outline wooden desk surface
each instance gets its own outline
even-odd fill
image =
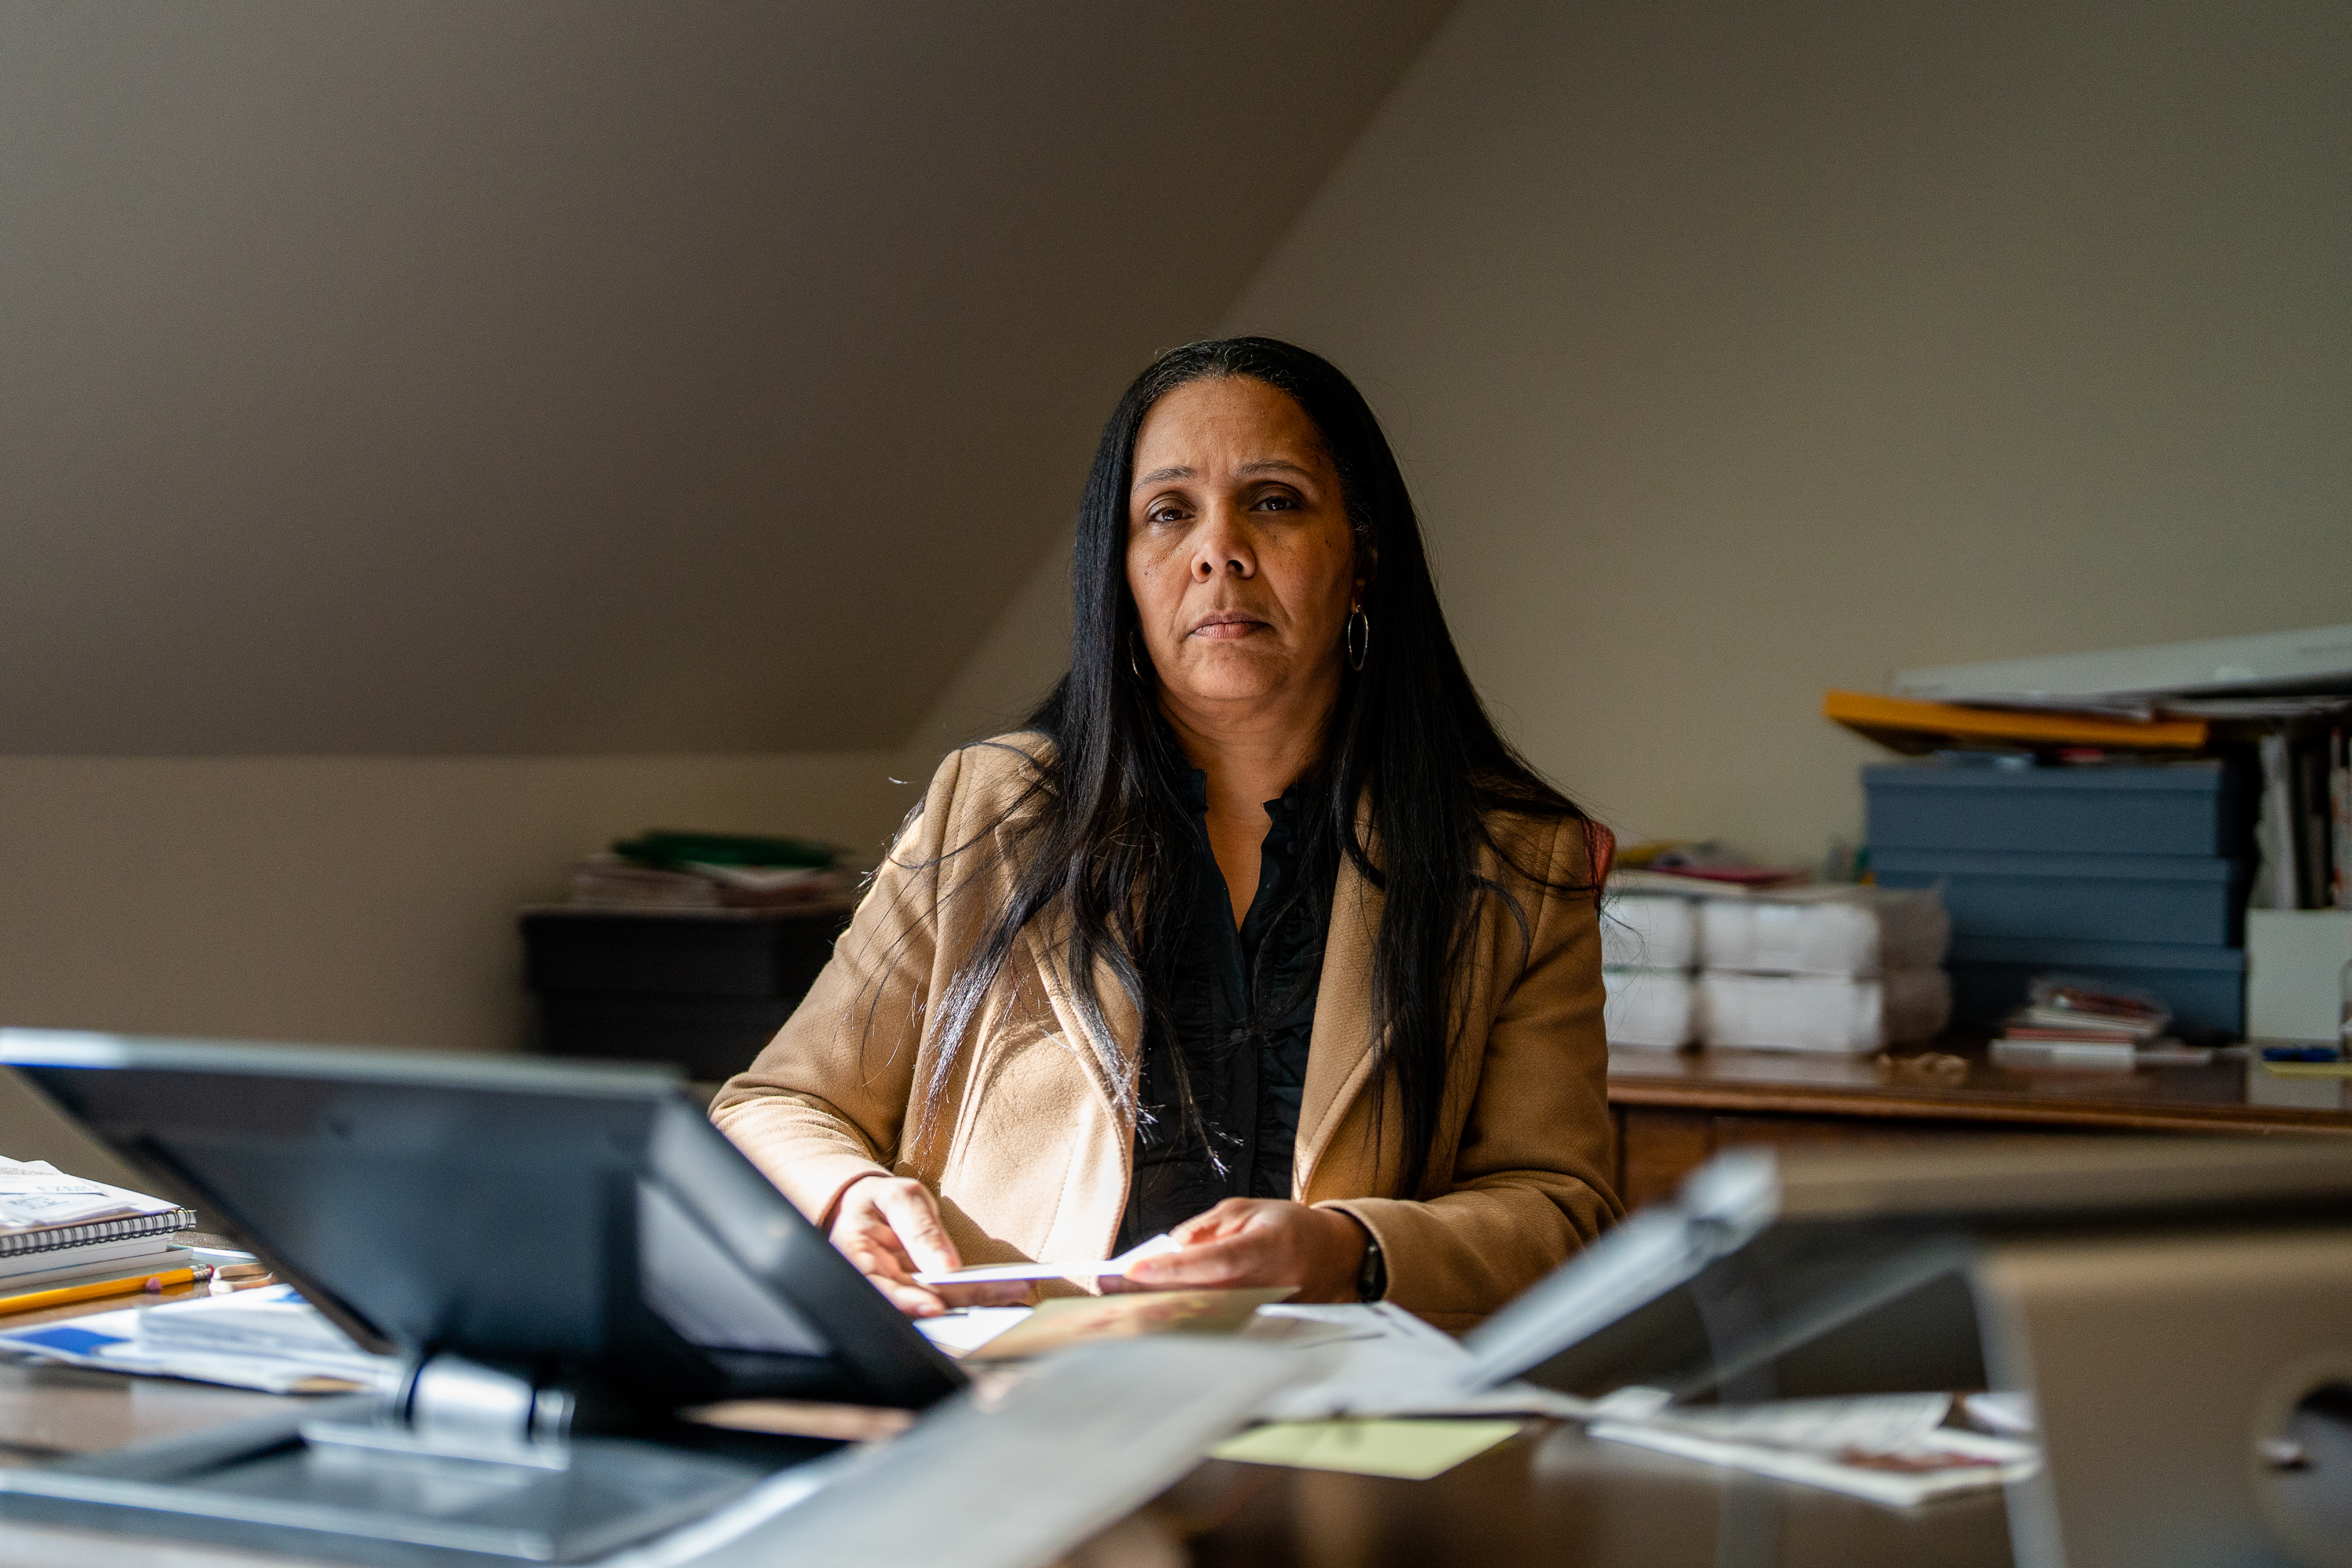
[[[2010,1562],[2003,1505],[1997,1493],[1900,1511],[1620,1445],[1591,1442],[1574,1427],[1530,1421],[1514,1439],[1429,1482],[1408,1482],[1209,1460],[1143,1514],[1154,1549],[1139,1554],[1115,1535],[1070,1561],[1086,1568],[1167,1568],[1188,1560],[1199,1568],[1420,1568],[1455,1563],[1480,1568],[1572,1562],[1593,1568],[1675,1568],[1681,1564],[1836,1568],[1900,1563],[1914,1568],[2000,1568]],[[80,1370],[0,1363],[0,1464],[25,1464],[282,1412],[284,1401],[266,1394]],[[0,1563],[10,1568],[289,1568],[302,1559],[8,1521],[0,1523]]]
[[[1577,1427],[1533,1421],[1517,1437],[1430,1481],[1413,1482],[1210,1461],[1156,1506],[1187,1534],[1195,1568],[1504,1568],[1517,1563],[1638,1564],[1644,1568],[1772,1568],[1776,1565],[1903,1564],[1906,1568],[1959,1568],[2011,1563],[2005,1508],[1997,1491],[1895,1510],[1832,1493],[1736,1474],[1641,1448],[1588,1439]]]

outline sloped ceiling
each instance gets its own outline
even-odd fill
[[[1122,384],[1154,350],[1207,331],[1439,22],[1449,0],[1019,4],[584,3],[26,4],[0,11],[0,752],[100,754],[586,752],[814,750],[888,746],[902,739],[1069,517],[1096,430]]]

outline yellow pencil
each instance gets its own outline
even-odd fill
[[[0,1315],[38,1310],[114,1295],[160,1291],[173,1286],[195,1283],[210,1277],[210,1267],[197,1263],[158,1272],[60,1287],[0,1298]]]

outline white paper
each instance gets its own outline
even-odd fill
[[[1871,978],[1885,973],[1934,969],[1943,963],[1951,930],[1940,890],[1838,885],[1768,891],[1746,901],[1710,900],[1700,907],[1698,944],[1702,966],[1708,969]]]
[[[1310,1376],[1275,1394],[1256,1414],[1263,1420],[1311,1420],[1343,1417],[1535,1415],[1573,1419],[1587,1413],[1586,1402],[1518,1382],[1486,1389],[1473,1385],[1471,1358],[1460,1342],[1391,1302],[1362,1304],[1276,1304],[1258,1309],[1260,1318],[1303,1320],[1330,1332],[1299,1343],[1275,1342],[1313,1367]]]
[[[1697,946],[1696,900],[1685,896],[1618,895],[1606,900],[1600,921],[1604,966],[1681,970],[1696,967]]]
[[[1740,1405],[1694,1405],[1657,1408],[1640,1424],[1720,1441],[1832,1451],[1853,1449],[1874,1453],[1893,1451],[1924,1439],[1943,1423],[1951,1411],[1951,1395],[1940,1393],[1780,1401]]]
[[[1998,1038],[1991,1043],[1990,1053],[1992,1061],[2006,1065],[2107,1069],[2128,1072],[2137,1065],[2137,1054],[2131,1041],[2102,1042],[2082,1041],[2023,1041]]]
[[[257,1354],[283,1357],[319,1354],[343,1357],[364,1353],[290,1287],[278,1286],[171,1304],[133,1312],[135,1340],[143,1353],[160,1353],[176,1350]]]
[[[1606,1037],[1612,1045],[1673,1050],[1698,1040],[1704,1031],[1704,1016],[1696,976],[1682,972],[1654,968],[1604,968],[1603,976],[1605,991],[1604,1023]]]
[[[1972,1393],[1965,1396],[1962,1408],[1969,1418],[1993,1433],[2005,1436],[2025,1436],[2032,1435],[2038,1430],[2038,1415],[2033,1396],[2030,1393],[2007,1391]]]
[[[106,1216],[166,1213],[178,1206],[169,1202],[104,1184],[67,1175],[46,1161],[22,1162],[0,1158],[0,1229],[51,1226],[74,1224]]]
[[[1164,1233],[1143,1242],[1115,1258],[1105,1260],[1044,1262],[981,1266],[955,1270],[917,1272],[912,1279],[922,1285],[956,1284],[1062,1279],[1077,1279],[1121,1276],[1130,1265],[1146,1258],[1181,1250],[1181,1245]]]
[[[0,1334],[0,1350],[64,1363],[137,1374],[171,1376],[276,1393],[289,1392],[315,1379],[332,1377],[361,1388],[388,1387],[397,1379],[398,1361],[362,1352],[286,1285],[220,1298],[205,1298],[150,1308],[102,1312]]]
[[[1822,1488],[1891,1506],[1907,1507],[1934,1498],[2000,1486],[2032,1476],[2039,1468],[2039,1455],[2029,1444],[1944,1428],[1914,1444],[1884,1452],[1887,1458],[1927,1460],[1945,1453],[1990,1462],[1956,1469],[1906,1473],[1842,1463],[1832,1453],[1717,1440],[1656,1426],[1602,1422],[1588,1429],[1593,1438],[1625,1443],[1792,1482]]]
[[[1034,1309],[1024,1306],[976,1308],[914,1320],[914,1328],[934,1345],[953,1355],[967,1355],[1026,1319]]]
[[[1941,970],[1888,971],[1873,979],[1790,974],[1762,974],[1708,970],[1700,980],[1704,1038],[1707,1046],[1868,1054],[1888,1045],[1931,1037],[1948,1022],[1951,1005],[1950,981]]]

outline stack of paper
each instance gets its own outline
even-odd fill
[[[1829,886],[1769,893],[1741,901],[1709,900],[1700,910],[1701,994],[1704,1041],[1710,1046],[1864,1053],[1935,1035],[1948,1022],[1951,1004],[1949,980],[1940,968],[1951,930],[1940,892],[1933,889],[1891,889],[1864,886]]]
[[[397,1360],[364,1352],[285,1285],[233,1295],[100,1313],[0,1334],[0,1349],[56,1362],[120,1372],[176,1377],[271,1392],[346,1392],[390,1386],[396,1380]]]
[[[1621,892],[1605,902],[1601,918],[1606,1003],[1604,1023],[1608,1039],[1617,1045],[1672,1049],[1695,1042],[1702,1031],[1694,974],[1697,965],[1700,884],[1684,882],[1684,889],[1672,892]],[[1628,873],[1621,873],[1612,880],[1612,889],[1623,886]]]
[[[1711,1046],[1866,1053],[1937,1034],[1950,1018],[1950,983],[1940,968],[1951,934],[1948,916],[1939,891],[1842,885],[1755,891],[1694,886],[1680,898],[1654,889],[1654,878],[1638,892],[1622,892],[1604,907],[1602,927],[1607,1033],[1613,1044],[1668,1049],[1696,1042]]]
[[[104,1184],[67,1175],[47,1161],[20,1162],[0,1158],[0,1229],[13,1235],[56,1232],[63,1227],[111,1220],[131,1221],[143,1230],[152,1219],[174,1217],[186,1213],[173,1203]]]
[[[1996,1487],[2031,1476],[2039,1468],[2039,1451],[2029,1442],[1947,1427],[1950,1395],[1925,1394],[1782,1402],[1742,1406],[1670,1406],[1654,1401],[1647,1410],[1620,1398],[1621,1414],[1605,1415],[1588,1428],[1591,1436],[1841,1492],[1893,1506],[1909,1506],[1937,1497]]]
[[[1869,980],[1822,975],[1740,973],[1709,970],[1700,977],[1707,1045],[1867,1055],[1895,1044],[1933,1037],[1948,1021],[1952,1001],[1948,977],[1939,970],[1894,972]]]
[[[2151,994],[2096,982],[2053,975],[2036,978],[2030,986],[2028,1005],[2011,1015],[1991,1049],[1994,1059],[2012,1065],[2103,1066],[2128,1068],[2136,1065],[2141,1049],[2174,1043],[2162,1037],[2171,1010]]]
[[[1604,966],[1678,971],[1696,967],[1698,946],[1697,902],[1695,897],[1652,894],[1623,894],[1609,900],[1601,925]]]
[[[951,1270],[916,1272],[914,1281],[926,1286],[1060,1279],[1076,1280],[1123,1277],[1129,1267],[1141,1259],[1181,1250],[1181,1245],[1163,1232],[1111,1258],[1093,1260],[1029,1261],[1009,1264],[975,1266]]]
[[[1949,943],[1950,921],[1940,895],[1933,889],[1901,889],[1853,885],[1785,890],[1745,900],[1709,900],[1699,906],[1700,954],[1707,969],[1870,978],[1887,973],[1934,970],[1941,964]]]

